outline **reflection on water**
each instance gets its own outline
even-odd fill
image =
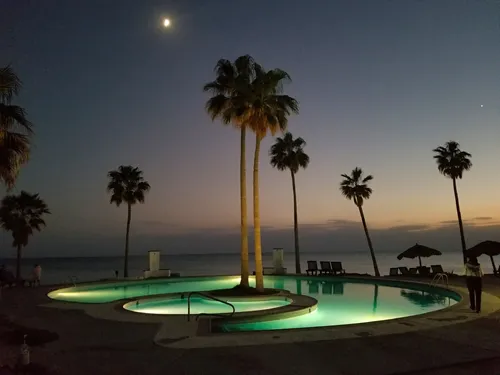
[[[326,295],[344,295],[344,283],[336,281],[322,281],[308,280],[307,283],[308,287],[309,295],[318,295],[321,285],[321,294]],[[300,292],[296,294],[301,294]]]
[[[285,280],[282,278],[278,278],[274,280],[273,287],[275,289],[285,289]]]
[[[376,284],[374,284],[374,292],[373,303],[373,307],[372,312],[375,313],[376,313],[378,302],[378,297],[379,289],[378,291],[379,286]]]
[[[426,292],[422,291],[408,290],[401,290],[400,295],[412,303],[418,306],[423,307],[427,307],[432,306],[437,304],[442,305],[446,305],[446,303],[450,304],[450,298],[443,296],[435,294],[430,294]]]
[[[308,280],[307,282],[308,286],[308,290],[310,295],[314,295],[319,294],[319,281],[314,281]]]
[[[302,295],[302,280],[296,280],[296,288],[297,294]]]

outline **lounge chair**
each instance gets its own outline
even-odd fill
[[[317,261],[307,261],[308,268],[306,271],[307,275],[317,275],[319,271]]]
[[[420,266],[417,268],[419,276],[428,276],[430,275],[430,271],[429,267],[424,266]]]
[[[332,264],[328,261],[320,261],[320,265],[321,269],[320,270],[320,274],[332,274],[333,272],[331,265]]]
[[[431,274],[434,275],[441,273],[443,274],[445,273],[441,265],[431,265]]]
[[[410,276],[411,275],[417,275],[417,268],[415,267],[413,267],[409,269]]]
[[[390,271],[389,276],[398,276],[399,274],[399,270],[396,266],[396,268],[390,268]]]
[[[411,276],[411,274],[407,267],[399,267],[399,269],[402,275],[405,276]]]
[[[331,264],[332,271],[335,276],[337,273],[342,274],[346,273],[342,266],[342,263],[337,261],[332,261]]]

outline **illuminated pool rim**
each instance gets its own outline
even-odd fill
[[[425,315],[445,310],[462,301],[463,297],[460,293],[444,286],[433,286],[429,284],[429,280],[415,281],[357,276],[309,276],[287,275],[283,276],[264,276],[270,282],[277,281],[281,279],[326,282],[334,282],[384,286],[429,293],[454,300],[454,304],[443,308],[418,314],[398,317],[383,320],[362,322],[362,324],[396,320]],[[292,294],[283,291],[280,297],[286,296],[292,299],[292,304],[269,309],[239,312],[235,313],[232,317],[227,316],[221,317],[213,316],[211,327],[205,334],[221,332],[221,328],[226,325],[264,322],[288,318],[306,314],[315,310],[319,303],[313,296]],[[150,280],[116,281],[82,284],[73,287],[54,290],[47,295],[51,298],[64,301],[67,297],[71,303],[79,303],[75,299],[75,295],[92,291],[111,291],[124,286],[139,287],[133,293],[146,286],[152,286],[164,283],[200,282],[207,281],[215,282],[219,281],[232,282],[236,285],[239,281],[239,276],[205,276],[201,277],[167,278]],[[88,297],[82,301],[81,305],[107,303],[114,303],[117,310],[127,314],[143,316],[148,313],[140,314],[134,311],[130,311],[126,306],[137,301],[148,301],[169,298],[177,298],[186,293],[176,292],[129,296],[122,298],[110,295],[111,300],[92,302]],[[228,301],[245,300],[260,298],[265,299],[272,298],[273,294],[268,296],[236,297],[231,296],[219,297]],[[185,314],[150,314],[161,317],[186,316]],[[316,329],[320,326],[311,326],[312,327],[284,328],[288,330]],[[205,286],[213,284],[200,285],[200,292],[211,293]],[[348,323],[337,326],[347,326],[352,324]],[[251,332],[259,332],[259,330],[251,330]],[[306,302],[299,300],[305,298]],[[185,288],[192,288],[192,285]]]
[[[233,314],[225,312],[219,313],[193,313],[192,316],[205,315],[216,317],[226,317],[234,321],[240,321],[244,322],[253,321],[263,321],[289,318],[310,313],[316,310],[318,302],[316,299],[310,296],[293,294],[283,291],[283,292],[271,295],[259,296],[231,297],[216,297],[229,303],[248,302],[286,301],[287,303],[283,305],[270,308],[242,311],[237,311]],[[183,293],[139,298],[125,303],[122,307],[125,311],[136,314],[140,314],[162,316],[182,316],[186,317],[187,313],[180,314],[158,313],[150,313],[142,311],[137,311],[132,308],[137,304],[144,304],[153,303],[156,301],[174,301],[187,298],[188,297]],[[208,296],[206,299],[211,300]]]
[[[75,286],[57,289],[50,292],[46,295],[51,299],[66,302],[86,304],[93,304],[108,303],[143,298],[149,298],[157,296],[172,294],[182,294],[179,292],[169,293],[145,294],[140,294],[123,298],[116,298],[103,301],[96,301],[78,300],[74,298],[68,298],[68,296],[76,295],[99,290],[104,291],[121,287],[143,286],[170,283],[168,284],[186,282],[228,280],[234,281],[234,285],[239,283],[240,277],[231,275],[223,275],[221,276],[202,276],[188,277],[133,280],[109,281],[85,283],[79,284]],[[355,283],[384,286],[408,289],[436,294],[453,299],[458,302],[462,301],[462,296],[457,292],[443,286],[432,285],[421,281],[413,281],[360,276],[327,276],[285,275],[275,276],[267,275],[263,278],[272,280],[278,278],[283,278],[295,280],[318,281],[334,281],[346,283]],[[205,292],[211,291],[201,289],[196,291]]]

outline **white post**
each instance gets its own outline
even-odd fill
[[[284,258],[283,249],[281,248],[274,248],[273,251],[273,265],[275,273],[283,273],[284,271]]]
[[[160,269],[160,251],[158,250],[152,250],[148,252],[149,256],[149,271],[154,272],[159,271]]]

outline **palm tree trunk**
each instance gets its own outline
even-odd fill
[[[247,213],[246,183],[246,128],[242,125],[241,132],[241,139],[240,170],[240,200],[241,222],[241,278],[240,285],[245,286],[249,286],[249,270],[248,247],[248,236]]]
[[[298,228],[297,207],[296,188],[295,179],[295,175],[293,171],[291,171],[292,183],[293,193],[294,215],[294,230],[295,252],[295,268],[296,274],[301,274],[301,266],[300,262],[299,243]]]
[[[17,280],[21,280],[21,263],[22,247],[23,246],[19,245],[17,246],[17,250],[16,269],[16,278]]]
[[[128,204],[128,214],[127,218],[126,235],[125,249],[124,266],[124,278],[128,277],[128,265],[129,245],[129,236],[131,217],[131,206],[132,205]]]
[[[254,242],[255,264],[256,287],[258,291],[263,291],[264,287],[263,278],[262,251],[261,246],[261,235],[260,220],[259,197],[259,158],[261,138],[257,133],[256,138],[255,152],[254,159],[253,182],[253,203],[254,225]]]
[[[453,187],[455,199],[457,213],[459,225],[461,239],[461,243],[463,255],[463,259],[465,265],[466,262],[466,247],[462,219],[459,201],[458,192],[456,183],[456,179],[453,179]]]
[[[380,277],[380,275],[376,259],[371,240],[369,234],[365,219],[363,210],[361,206],[358,206],[359,211],[361,216],[362,222],[369,247],[373,264],[375,275],[376,277]]]

